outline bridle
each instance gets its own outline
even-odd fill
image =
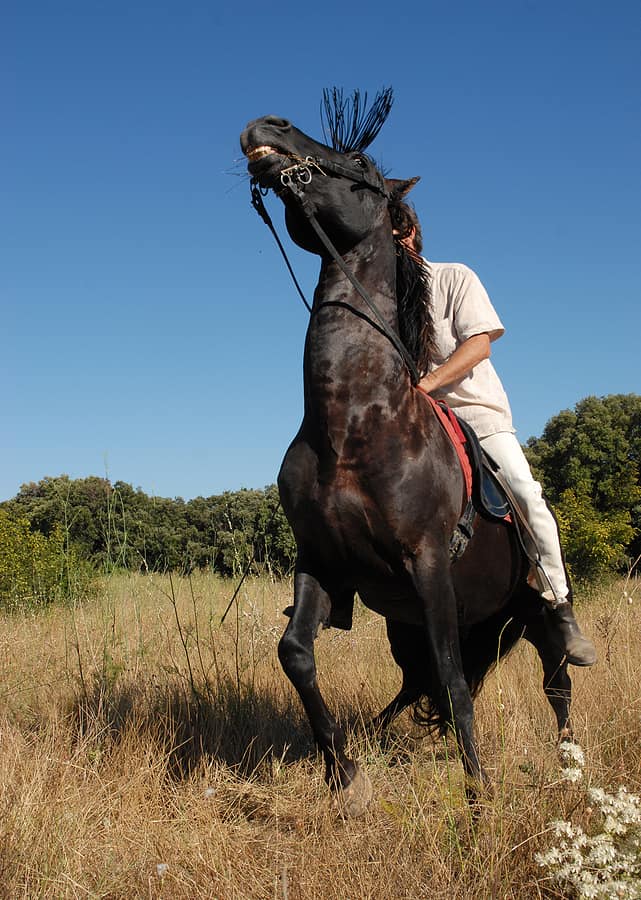
[[[391,196],[380,184],[370,180],[363,169],[353,169],[348,166],[323,157],[314,158],[308,155],[305,159],[301,159],[291,166],[281,170],[280,179],[283,186],[290,187],[294,184],[306,185],[310,183],[314,172],[326,177],[328,172],[355,182],[353,189],[357,189],[361,186],[369,189],[389,200]]]
[[[310,184],[316,173],[326,178],[328,173],[354,181],[353,190],[364,188],[372,191],[389,200],[391,195],[379,184],[370,180],[365,171],[355,169],[322,157],[318,158],[309,156],[280,171],[280,179],[282,190],[275,191],[280,195],[283,191],[289,191],[295,198],[309,223],[324,247],[366,303],[376,321],[376,326],[393,345],[403,360],[408,370],[412,384],[416,386],[420,380],[420,375],[410,354],[397,333],[390,329],[376,305],[365,288],[351,271],[318,221],[313,207],[305,193],[305,186]],[[269,190],[261,187],[256,178],[252,178],[251,183],[252,204],[274,236],[299,294],[310,313],[312,309],[301,290],[285,251],[262,200]]]

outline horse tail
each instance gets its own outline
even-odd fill
[[[450,728],[449,718],[441,708],[433,680],[425,669],[427,647],[420,629],[411,628],[387,620],[387,630],[393,657],[403,672],[403,687],[409,694],[420,695],[412,705],[412,718],[417,724],[443,734]],[[464,675],[473,699],[477,696],[487,675],[506,657],[523,635],[525,628],[524,623],[513,618],[505,608],[488,619],[473,626],[466,632],[461,641],[461,651]]]
[[[474,626],[465,637],[461,646],[464,674],[473,699],[477,696],[487,675],[493,670],[502,659],[506,657],[523,635],[525,630],[524,622],[515,620],[505,609],[500,613]]]

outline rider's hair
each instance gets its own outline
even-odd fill
[[[413,236],[414,249],[417,254],[421,253],[423,248],[422,229],[414,207],[405,201],[397,201],[390,204],[390,216],[392,223],[392,227],[397,234],[397,238],[401,240],[409,236],[414,227],[414,238]]]

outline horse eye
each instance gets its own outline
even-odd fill
[[[354,158],[355,163],[361,168],[365,169],[367,166],[367,160],[364,156],[360,155],[359,155]]]

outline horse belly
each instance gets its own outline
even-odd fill
[[[388,619],[407,624],[422,626],[423,622],[422,608],[420,602],[409,586],[405,586],[395,580],[387,581],[364,579],[358,579],[356,585],[359,597],[366,607]]]
[[[475,534],[464,554],[452,567],[453,584],[459,605],[466,625],[473,625],[485,620],[503,608],[515,590],[517,585],[527,575],[527,567],[510,531],[505,525],[477,518]]]

